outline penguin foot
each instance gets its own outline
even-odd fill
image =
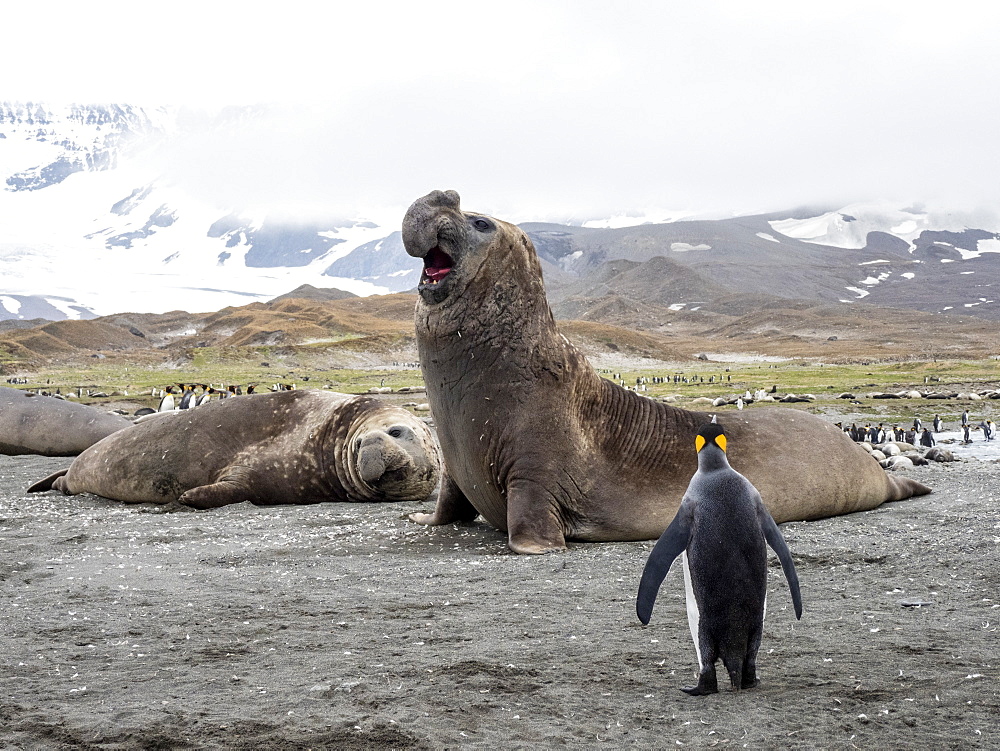
[[[698,685],[682,687],[679,689],[692,696],[697,696],[708,695],[718,693],[718,688],[703,687],[700,683]]]
[[[709,669],[699,674],[699,679],[697,684],[693,686],[681,687],[681,690],[692,696],[708,695],[718,693],[718,686],[716,674],[714,669]]]
[[[741,683],[740,689],[747,689],[754,688],[760,685],[760,681],[757,677],[750,679],[744,679]]]

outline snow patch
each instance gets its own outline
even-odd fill
[[[857,287],[849,286],[845,288],[857,294],[857,299],[861,299],[869,295],[871,293],[867,290],[864,290]]]
[[[980,257],[984,253],[1000,253],[1000,240],[992,238],[988,239],[980,240],[977,243],[976,250],[968,250],[955,247],[953,249],[960,253],[963,260],[967,260]]]
[[[80,320],[80,311],[70,307],[70,302],[62,299],[48,297],[44,297],[45,301],[65,315],[67,319],[74,320]]]
[[[912,220],[907,220],[899,224],[890,228],[889,233],[899,236],[911,234],[915,232],[918,226],[916,221]]]
[[[908,279],[913,279],[916,275],[912,272],[905,272],[901,274],[902,277]]]
[[[757,232],[756,236],[762,239],[770,241],[777,243],[780,243],[780,241],[772,235],[767,233],[761,232]]]
[[[891,262],[886,259],[878,259],[876,260],[868,261],[864,262],[860,262],[859,265],[864,266],[864,265],[881,264],[886,264]]]
[[[858,283],[870,286],[875,285],[885,280],[890,276],[891,276],[891,272],[887,272],[880,273],[877,278],[869,276],[864,280]]]
[[[17,315],[21,307],[21,302],[11,297],[4,296],[0,296],[0,306],[4,307],[8,312],[14,315]]]
[[[676,303],[668,306],[671,311],[678,311],[682,310],[686,307],[687,303]]]
[[[698,250],[710,250],[712,247],[706,244],[692,245],[688,243],[676,242],[671,244],[671,251],[678,252],[684,252]]]

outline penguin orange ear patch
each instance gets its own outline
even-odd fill
[[[695,440],[696,452],[700,452],[706,443],[706,439],[700,435],[696,435]]]
[[[718,446],[725,452],[726,451],[727,443],[726,438],[724,434],[721,434],[716,437],[715,441]]]

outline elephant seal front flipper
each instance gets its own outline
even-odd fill
[[[179,496],[176,502],[181,505],[200,510],[216,509],[226,505],[244,502],[253,502],[256,498],[256,494],[251,491],[246,481],[249,470],[242,473],[233,473],[216,482],[187,490]]]
[[[445,471],[442,475],[441,487],[433,512],[429,514],[421,512],[416,512],[409,515],[410,520],[423,525],[436,526],[459,522],[473,521],[480,514]]]
[[[508,484],[508,506],[507,510],[508,532],[508,545],[512,551],[522,554],[540,554],[558,551],[567,548],[563,524],[558,507],[551,502],[551,497],[546,497],[544,485],[529,480],[515,481]]]

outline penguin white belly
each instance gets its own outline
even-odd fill
[[[682,565],[684,577],[687,617],[699,664],[699,668],[703,668],[702,658],[699,639],[700,613],[693,589],[692,581],[686,551],[681,554]]]

